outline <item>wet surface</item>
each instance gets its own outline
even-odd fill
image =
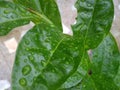
[[[28,25],[23,27],[18,28],[11,32],[6,36],[4,36],[0,37],[0,80],[8,80],[10,83],[11,79],[11,75],[12,67],[14,62],[15,54],[16,45],[20,40],[21,38],[31,26],[32,25]],[[63,21],[64,25],[68,27],[69,30],[71,28],[70,25],[71,24],[75,23],[76,10],[73,5],[73,2],[74,4],[76,0],[58,0],[58,5],[60,6],[60,10],[62,19],[62,23]],[[120,24],[119,26],[120,22],[120,0],[114,0],[115,10],[115,15],[113,25],[111,29],[111,31],[115,37],[119,47],[120,49]],[[8,44],[9,46],[9,43],[5,44],[5,42],[10,40],[13,39],[14,37],[14,39],[12,43],[13,47],[12,45],[12,52],[10,52],[11,47],[7,47]],[[25,74],[25,75],[29,73],[30,71],[30,70],[29,66],[25,66],[25,68],[23,70],[23,74]],[[20,78],[20,81],[21,85],[25,85],[26,83],[23,77],[21,80]],[[27,70],[25,73],[24,70]]]

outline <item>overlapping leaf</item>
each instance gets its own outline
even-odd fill
[[[80,76],[81,76],[78,81],[80,80],[81,82],[78,83],[74,86],[70,88],[62,89],[63,90],[119,90],[120,88],[120,82],[119,84],[120,77],[118,76],[120,71],[120,51],[119,53],[117,45],[114,39],[111,35],[108,35],[105,39],[97,48],[92,51],[92,55],[93,54],[91,59],[91,63],[88,64],[92,67],[90,67],[87,69],[91,71],[90,72],[86,71],[87,73],[83,76],[82,77],[80,72],[79,75]],[[81,70],[79,67],[78,70],[78,71]],[[80,71],[82,72],[84,70]],[[72,83],[74,81],[73,79]],[[68,82],[67,84],[69,84]]]
[[[37,18],[32,14],[27,11],[28,10],[23,9],[20,5],[16,5],[10,2],[5,1],[1,0],[3,1],[0,1],[0,36],[5,35],[9,32],[14,28],[18,26],[24,25],[30,22],[30,20],[34,20],[32,19]]]
[[[70,82],[72,86],[67,86],[69,90],[73,89],[77,90],[76,87],[76,83],[78,87],[78,89],[85,87],[86,87],[85,90],[89,88],[90,86],[94,87],[93,79],[90,77],[93,71],[92,69],[89,70],[89,64],[91,64],[87,62],[89,58],[87,54],[86,53],[88,49],[92,49],[97,47],[103,39],[108,33],[110,29],[112,22],[114,12],[113,8],[113,4],[112,0],[78,0],[76,4],[76,8],[78,9],[78,13],[77,22],[73,27],[73,31],[74,35],[72,36],[63,35],[61,30],[62,30],[61,22],[58,8],[54,0],[14,0],[14,2],[18,4],[16,5],[12,4],[14,3],[6,2],[2,1],[1,4],[0,9],[4,11],[4,4],[13,12],[14,10],[12,9],[18,8],[21,6],[20,10],[24,11],[29,10],[25,13],[30,14],[24,16],[38,17],[33,19],[34,18],[27,19],[27,21],[33,20],[36,24],[36,26],[32,29],[24,36],[19,45],[17,50],[15,63],[14,64],[12,78],[12,89],[15,90],[56,90],[62,86],[63,84],[62,88],[66,87]],[[79,79],[78,82],[74,83],[74,78],[73,78],[76,74]],[[3,35],[9,32],[4,30],[3,31]],[[16,15],[18,15],[18,13],[13,13],[11,14]],[[14,26],[21,25],[17,20],[18,24]],[[93,63],[91,68],[94,68],[94,64]],[[87,63],[88,65],[86,68],[84,67]],[[7,17],[10,13],[9,13],[5,15]],[[1,19],[0,21],[5,22],[3,21],[6,21]],[[88,74],[86,75],[87,72],[89,72],[90,76]],[[120,78],[117,75],[116,78]],[[95,89],[98,88],[96,85]],[[20,13],[19,9],[17,9],[18,11]],[[13,28],[12,26],[9,30]],[[80,63],[81,59],[83,61]],[[64,82],[68,79],[66,83]],[[85,61],[84,63],[84,59],[86,59]],[[81,73],[80,77],[79,73]],[[70,79],[71,77],[71,81],[69,81]],[[6,27],[8,23],[7,22]],[[115,89],[117,89],[116,86]],[[95,77],[94,75],[93,78]],[[87,88],[86,86],[87,83]]]
[[[58,8],[56,3],[55,0],[13,0],[15,3],[23,5],[24,7],[28,9],[32,12],[38,14],[42,14],[40,16],[44,18],[46,18],[50,20],[50,22],[51,20],[53,24],[59,28],[61,28],[61,20]]]
[[[68,89],[71,88],[81,83],[84,77],[87,73],[91,72],[91,70],[89,70],[90,64],[90,60],[88,54],[87,53],[83,55],[85,56],[82,58],[78,68],[76,72],[68,78],[64,84],[58,89],[62,90],[66,89],[70,90]]]
[[[63,35],[62,36],[62,32],[57,32],[60,31],[56,28],[46,24],[45,25],[41,24],[40,24],[38,25],[37,25],[31,30],[26,34],[20,43],[16,54],[16,58],[13,70],[12,83],[13,85],[12,89],[15,90],[19,88],[21,90],[34,90],[32,89],[39,90],[55,90],[60,87],[62,83],[64,83],[69,76],[76,70],[78,65],[79,65],[80,59],[82,57],[82,53],[79,53],[84,50],[82,49],[78,42],[78,45],[76,40],[69,36]],[[77,47],[76,45],[77,43]]]
[[[114,14],[114,10],[113,1],[111,0],[77,0],[76,5],[75,5],[77,9],[78,14],[77,19],[77,23],[73,26],[74,36],[78,38],[78,37],[83,38],[84,38],[84,43],[87,44],[83,46],[88,50],[94,48],[99,45],[99,44],[108,33],[111,27],[112,22]]]
[[[97,43],[94,43],[94,48],[95,47],[102,41],[98,39],[100,38],[94,38],[93,40],[92,36],[88,38],[87,38],[91,33],[91,32],[97,35],[102,32],[102,37],[100,36],[101,40],[107,33],[104,32],[108,32],[111,25],[113,14],[113,10],[114,9],[110,10],[112,7],[112,2],[110,1],[107,2],[111,4],[108,8],[108,5],[105,10],[109,12],[104,15],[108,15],[108,13],[112,13],[111,14],[106,21],[108,25],[108,26],[102,28],[103,31],[99,32],[93,32],[98,29],[97,28],[96,26],[95,29],[89,29],[93,25],[93,21],[97,19],[92,17],[97,17],[98,13],[96,16],[95,12],[96,13],[99,11],[94,11],[96,8],[96,4],[100,4],[99,8],[98,10],[102,8],[103,6],[102,2],[97,1],[93,1],[94,5],[92,7],[90,2],[86,1],[85,0],[84,4],[90,4],[89,8],[86,8],[82,11],[78,13],[78,20],[82,16],[79,16],[79,13],[84,13],[84,10],[89,10],[90,8],[89,12],[93,15],[90,15],[89,19],[91,20],[87,22],[88,19],[87,17],[83,17],[86,22],[87,23],[82,23],[88,28],[84,28],[85,32],[80,28],[77,27],[77,25],[81,27],[80,24],[82,22],[78,21],[77,24],[73,27],[74,31],[74,36],[72,37],[67,37],[63,35],[62,34],[59,27],[54,27],[53,23],[49,25],[45,23],[36,25],[36,26],[25,35],[18,48],[16,56],[16,59],[13,71],[13,85],[12,85],[14,90],[18,88],[21,89],[30,89],[51,90],[55,90],[59,88],[66,80],[69,77],[76,71],[79,64],[82,58],[84,58],[86,52],[85,49],[91,48],[93,48],[93,46],[88,44],[88,40],[92,41],[90,42],[89,43],[92,44],[94,40],[98,40]],[[83,3],[82,1],[78,0],[78,2]],[[102,20],[106,19],[105,18],[104,16],[101,20]],[[19,71],[17,71],[19,67],[20,68]],[[77,7],[78,9],[81,7]],[[86,48],[87,44],[88,46],[87,48]],[[109,28],[105,28],[108,27],[109,25]],[[103,11],[102,14],[104,13]]]

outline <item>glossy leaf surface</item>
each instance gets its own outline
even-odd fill
[[[28,24],[30,21],[31,20],[34,18],[37,18],[32,14],[30,13],[26,10],[21,7],[21,6],[13,4],[13,3],[5,1],[0,1],[0,36],[5,35],[9,32],[14,28],[22,25]]]
[[[38,14],[42,14],[39,16],[41,16],[50,20],[53,24],[59,28],[61,28],[61,20],[58,8],[56,3],[55,0],[13,0],[15,3],[23,5],[23,6],[31,11],[32,9],[32,12]]]
[[[110,35],[106,37],[104,41],[102,41],[102,42],[96,49],[92,50],[92,54],[91,63],[89,63],[90,68],[89,66],[88,70],[90,70],[85,72],[87,73],[82,76],[81,77],[81,73],[79,73],[79,78],[78,82],[79,80],[82,82],[77,83],[77,84],[70,88],[62,89],[60,90],[119,90],[120,88],[120,84],[119,82],[120,78],[119,74],[120,70],[120,51],[119,53],[117,45],[114,39],[111,35]],[[85,70],[86,69],[82,70],[79,67],[77,71],[80,71],[80,69],[82,73],[83,70],[84,72]],[[72,82],[75,81],[74,79]],[[72,86],[74,84],[73,82]],[[68,82],[67,84],[69,84]]]
[[[73,24],[73,30],[75,37],[85,38],[84,39],[84,43],[87,45],[84,45],[85,49],[90,50],[88,49],[92,49],[99,45],[99,44],[108,33],[111,27],[112,22],[114,14],[114,10],[113,1],[111,0],[77,0],[76,4],[75,5],[77,9],[78,14],[77,18],[77,22],[74,26]]]
[[[64,90],[64,88],[68,89],[77,85],[82,82],[83,79],[87,72],[89,72],[89,70],[90,64],[89,66],[90,60],[88,54],[86,54],[88,53],[84,54],[83,58],[82,58],[78,68],[76,72],[68,78],[64,84],[60,87],[60,90]]]
[[[9,25],[11,26],[8,31],[4,30],[4,34],[8,33],[10,29],[19,25],[23,25],[24,21],[29,22],[30,20],[34,21],[36,25],[29,31],[25,35],[20,42],[17,51],[15,61],[13,68],[12,77],[12,90],[55,90],[67,88],[70,90],[72,89],[75,90],[79,89],[88,90],[93,87],[93,90],[97,88],[99,89],[99,85],[94,85],[94,77],[93,70],[96,76],[97,73],[96,66],[94,64],[99,62],[95,59],[101,60],[105,60],[102,58],[98,59],[93,56],[92,60],[97,61],[90,63],[90,58],[87,54],[87,50],[92,49],[97,47],[109,32],[112,22],[114,13],[113,4],[112,0],[77,0],[76,5],[77,11],[78,9],[77,23],[72,26],[74,35],[72,36],[65,35],[62,33],[62,29],[60,17],[58,8],[55,0],[13,0],[15,4],[8,2],[0,1],[1,4],[0,9],[2,11],[2,15],[4,16],[3,12],[6,8],[11,12],[5,15],[6,18],[11,13],[17,17],[6,19],[0,20],[0,21],[4,22],[10,19],[10,20],[15,18],[24,16],[29,18],[24,18],[20,21],[16,21],[17,25],[6,22],[5,26]],[[102,56],[108,59],[107,55],[112,54],[114,60],[115,56],[113,54],[115,48],[108,47],[112,51],[106,50],[107,54]],[[116,84],[118,77],[119,79],[119,73],[115,80],[115,84],[111,83],[115,89],[118,89],[119,84]],[[107,41],[105,40],[99,47],[92,52],[97,52],[97,50],[102,50],[98,48],[103,47],[102,45]],[[103,80],[109,78],[107,75],[109,73],[113,73],[108,71],[106,75]],[[118,69],[118,65],[112,68],[116,70]],[[109,38],[110,42],[115,41],[109,37]],[[115,46],[114,42],[109,46]],[[109,62],[106,66],[106,70],[109,65]],[[103,50],[97,54],[101,53],[102,55]],[[116,49],[115,53],[119,51]],[[103,90],[107,89],[103,87]],[[113,78],[111,76],[110,80]],[[16,9],[17,11],[13,10]],[[4,28],[7,29],[9,28]],[[77,89],[76,87],[77,84]]]
[[[58,32],[57,28],[54,27],[46,24],[39,24],[41,25],[37,25],[25,35],[20,43],[16,54],[16,58],[13,70],[12,83],[12,89],[15,90],[19,88],[21,90],[34,90],[32,89],[39,90],[55,90],[60,87],[62,83],[64,83],[69,76],[76,70],[78,65],[79,65],[80,59],[82,57],[82,53],[79,52],[83,51],[83,50],[79,44],[78,41],[69,36],[63,35],[62,32]]]

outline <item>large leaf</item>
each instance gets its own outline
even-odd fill
[[[61,20],[58,8],[56,3],[55,0],[13,0],[14,2],[22,5],[26,8],[31,12],[32,12],[38,15],[38,13],[41,17],[49,19],[53,24],[59,28],[61,28]]]
[[[119,53],[117,45],[114,39],[111,35],[108,35],[104,41],[102,41],[102,42],[97,48],[92,51],[92,56],[91,63],[91,67],[89,67],[90,72],[86,71],[88,73],[83,76],[81,76],[81,73],[79,74],[81,77],[77,79],[81,80],[82,81],[78,83],[72,87],[67,89],[68,88],[64,89],[61,90],[119,90],[120,88],[120,84],[119,82],[120,78],[119,74],[120,76],[120,53]],[[79,67],[77,71],[81,70]],[[73,82],[76,80],[71,81]],[[82,72],[84,70],[80,71]],[[67,84],[69,84],[68,82]]]
[[[59,31],[57,28],[50,25],[44,24],[40,24],[38,25],[37,25],[25,35],[20,43],[16,54],[16,58],[13,70],[12,81],[12,89],[15,90],[39,90],[55,90],[60,87],[62,83],[64,83],[69,76],[76,70],[79,64],[80,60],[81,56],[82,58],[82,53],[83,49],[79,44],[81,43],[74,39],[70,36],[63,35],[62,32],[57,32]]]
[[[30,22],[30,20],[32,20],[37,17],[35,16],[27,11],[28,10],[23,9],[20,5],[16,5],[10,2],[4,1],[0,1],[0,36],[3,35],[5,35],[9,32],[14,28],[18,26],[20,26],[26,24]]]
[[[114,10],[113,1],[111,0],[77,0],[76,5],[75,5],[77,9],[78,15],[77,19],[77,23],[74,25],[73,26],[74,36],[78,38],[78,37],[83,38],[84,38],[84,43],[87,44],[83,46],[87,49],[92,49],[99,45],[99,44],[108,33],[111,27],[112,22],[114,14]]]

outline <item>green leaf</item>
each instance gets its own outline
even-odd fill
[[[82,58],[78,68],[76,72],[68,78],[64,84],[60,87],[60,90],[64,89],[65,88],[69,88],[73,87],[82,82],[82,80],[86,74],[89,70],[89,66],[90,60],[88,54],[86,54],[88,53],[84,54],[83,58]]]
[[[77,40],[70,36],[63,35],[62,32],[59,32],[59,29],[50,25],[43,23],[45,24],[41,24],[37,25],[26,34],[21,41],[18,47],[16,55],[16,59],[14,64],[12,76],[12,89],[15,90],[17,89],[22,90],[39,90],[55,90],[61,86],[66,80],[77,68],[79,64],[80,60],[81,56],[82,58],[82,53],[83,49],[79,44],[79,43]]]
[[[27,33],[22,39],[18,47],[15,61],[12,74],[12,89],[15,90],[56,90],[60,88],[64,84],[67,79],[69,80],[69,77],[73,75],[74,77],[75,72],[78,72],[77,76],[82,79],[82,83],[85,78],[86,78],[86,80],[85,84],[88,83],[88,86],[91,86],[92,83],[90,82],[91,78],[87,78],[87,76],[85,76],[87,72],[91,72],[91,68],[89,71],[90,64],[87,61],[90,61],[88,56],[86,53],[88,49],[96,48],[103,39],[108,33],[111,26],[112,21],[113,17],[113,3],[114,2],[105,0],[105,2],[103,5],[103,1],[98,1],[94,0],[90,2],[89,0],[78,0],[76,4],[76,6],[78,10],[78,14],[77,25],[76,23],[73,27],[74,36],[69,36],[62,34],[61,28],[62,28],[60,23],[56,23],[57,21],[59,22],[60,20],[59,14],[57,14],[53,10],[49,11],[49,8],[51,8],[51,5],[56,5],[54,0],[50,0],[48,1],[44,0],[38,1],[33,1],[31,2],[26,0],[24,3],[19,0],[14,0],[18,3],[21,4],[23,3],[23,6],[28,8],[25,8],[40,18],[38,22],[34,28],[27,32]],[[81,83],[81,80],[77,79],[79,80],[76,84],[72,84],[73,89],[75,85]],[[56,18],[51,15],[53,13],[55,17],[55,14],[56,14],[58,18],[54,19]],[[83,78],[79,77],[79,72]],[[33,2],[37,2],[38,6],[36,7],[36,3]],[[38,7],[40,8],[42,12],[39,11]],[[88,64],[87,68],[83,67]],[[97,19],[100,15],[101,19]],[[33,8],[32,9],[28,7],[30,6]],[[86,62],[85,63],[83,59],[87,59],[85,60]],[[104,6],[105,12],[103,9]],[[105,23],[102,21],[105,20]],[[43,5],[43,7],[39,6]],[[55,6],[56,10],[58,10]],[[98,30],[100,29],[101,31]],[[79,62],[82,61],[81,63]],[[85,71],[80,71],[83,70]],[[69,87],[71,86],[66,86]]]
[[[77,0],[76,4],[75,5],[77,9],[78,16],[77,17],[77,22],[74,26],[73,24],[73,28],[74,36],[77,38],[83,38],[84,40],[84,44],[85,42],[84,48],[88,50],[91,49],[92,49],[98,46],[99,44],[108,33],[111,27],[114,15],[114,10],[113,1],[111,0]]]
[[[114,39],[111,35],[108,35],[97,48],[92,51],[92,57],[90,65],[89,70],[91,70],[90,72],[86,71],[87,72],[89,72],[83,77],[82,75],[81,78],[78,79],[81,80],[81,82],[77,84],[73,87],[66,89],[62,89],[65,90],[119,90],[120,88],[120,84],[119,82],[120,78],[119,74],[120,76],[120,51],[119,53],[117,45]],[[80,68],[77,69],[80,70]],[[81,75],[80,73],[79,75]],[[82,77],[82,80],[81,79]]]
[[[59,11],[56,3],[55,0],[13,0],[14,2],[22,5],[29,10],[31,11],[29,12],[32,12],[36,14],[39,14],[37,13],[42,14],[39,16],[44,17],[50,20],[53,24],[59,28],[63,27],[61,25],[61,20]]]
[[[0,36],[5,35],[11,31],[11,29],[12,29],[18,26],[24,25],[30,22],[30,20],[34,19],[35,17],[36,19],[35,15],[34,15],[30,13],[26,10],[21,7],[20,5],[16,5],[10,2],[4,1],[0,1]]]

